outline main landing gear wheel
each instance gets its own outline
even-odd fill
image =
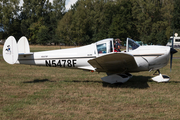
[[[153,75],[157,75],[157,71],[158,72],[158,76],[153,77],[152,80],[156,82],[168,82],[170,79],[170,77],[166,75],[163,75],[161,74],[159,68],[158,71],[157,69]]]

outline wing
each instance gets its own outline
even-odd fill
[[[102,56],[101,56],[97,58],[89,60],[88,63],[92,65],[92,66],[97,69],[95,70],[98,72],[115,73],[123,73],[137,69],[138,67],[134,58],[131,54],[123,53],[111,53],[113,54],[109,54]]]

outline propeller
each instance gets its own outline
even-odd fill
[[[174,44],[174,29],[173,31],[173,36],[172,45],[170,51],[170,72],[172,69],[172,62],[173,54],[177,52],[173,47],[175,46],[173,46]]]

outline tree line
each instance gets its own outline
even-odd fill
[[[173,35],[173,30],[178,33],[180,30],[180,7],[179,9],[180,1],[178,0],[79,0],[66,12],[65,5],[65,0],[53,0],[53,3],[49,2],[49,0],[23,0],[24,2],[23,6],[19,6],[19,0],[0,0],[0,39],[5,39],[12,34],[17,40],[22,36],[26,36],[31,44],[39,44],[56,43],[54,44],[64,43],[67,45],[83,45],[98,41],[99,40],[107,38],[119,38],[123,41],[125,41],[127,37],[149,44],[160,44],[164,45],[168,42],[169,37]]]

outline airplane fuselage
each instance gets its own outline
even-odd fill
[[[96,44],[94,42],[93,44],[81,47],[67,49],[63,49],[47,51],[39,52],[35,52],[31,55],[20,55],[18,59],[17,64],[21,64],[38,65],[50,67],[71,68],[77,68],[87,70],[91,70],[95,71],[95,68],[91,66],[88,62],[88,60],[93,59],[99,56],[103,56],[104,55],[114,53],[112,52],[108,53],[99,55],[96,48]],[[133,72],[146,71],[159,69],[167,65],[169,60],[170,51],[170,47],[162,46],[140,46],[140,47],[134,50],[128,52],[122,51],[123,52],[129,54],[130,54],[135,57],[134,58],[138,66],[138,68],[129,70],[128,72]]]

